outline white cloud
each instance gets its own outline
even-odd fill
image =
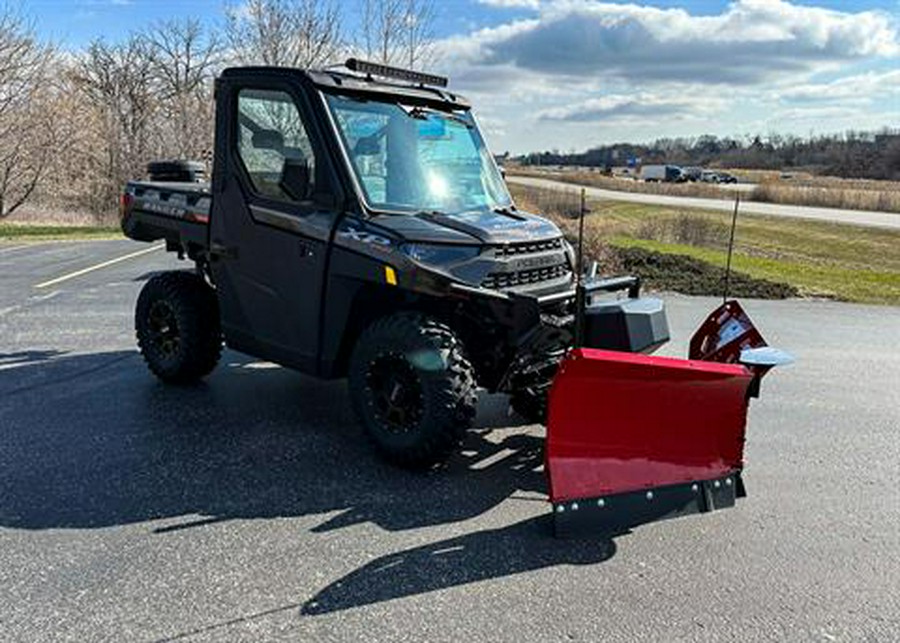
[[[896,28],[887,16],[876,12],[849,13],[790,4],[781,0],[739,0],[718,16],[694,16],[683,10],[583,1],[565,0],[544,6],[538,19],[522,20],[446,41],[442,47],[454,57],[482,67],[510,64],[532,72],[576,76],[618,77],[656,81],[684,80],[694,82],[753,84],[770,77],[813,70],[823,65],[874,56],[894,56],[900,53]]]
[[[829,82],[811,83],[805,83],[785,88],[777,93],[776,97],[784,101],[802,103],[847,101],[856,103],[867,102],[879,97],[900,94],[900,70],[893,70],[884,73],[872,72],[838,78]]]
[[[626,95],[611,95],[588,99],[580,102],[546,109],[538,113],[538,119],[546,121],[588,122],[602,121],[607,125],[614,123],[642,123],[655,122],[647,119],[662,118],[673,120],[678,119],[707,118],[722,109],[722,100],[706,97],[692,97],[684,94],[678,95],[659,93],[640,92]]]
[[[899,71],[875,71],[877,64],[900,56],[897,22],[885,13],[874,11],[839,11],[775,0],[736,0],[716,15],[694,15],[685,10],[586,0],[550,0],[538,3],[531,16],[441,41],[438,46],[455,89],[470,95],[481,113],[486,113],[504,134],[495,138],[504,149],[525,150],[541,145],[584,148],[599,141],[638,135],[644,140],[659,136],[710,132],[739,134],[752,122],[780,123],[820,117],[822,128],[847,122],[847,105],[867,105],[880,97],[895,97],[900,81]],[[486,0],[487,4],[524,5],[516,0]],[[802,110],[814,102],[819,111]]]

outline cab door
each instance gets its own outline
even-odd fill
[[[305,95],[289,84],[255,82],[244,84],[232,82],[219,88],[218,106],[220,122],[217,130],[216,169],[213,184],[213,211],[210,224],[210,262],[219,297],[220,311],[226,343],[235,349],[308,372],[316,371],[319,340],[319,316],[329,238],[337,217],[334,204],[340,203],[333,175]]]

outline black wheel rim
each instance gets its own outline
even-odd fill
[[[162,301],[153,302],[148,314],[148,326],[150,342],[157,354],[164,359],[170,359],[178,354],[180,347],[180,335],[176,315],[169,303]]]
[[[404,356],[397,354],[385,354],[377,357],[370,363],[366,378],[367,391],[370,399],[370,408],[377,422],[391,433],[407,433],[416,429],[421,421],[424,409],[424,401],[421,381],[416,370]]]

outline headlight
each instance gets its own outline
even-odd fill
[[[402,244],[401,251],[411,258],[420,263],[437,265],[458,263],[478,256],[481,250],[480,246],[454,245],[442,245],[418,243]]]

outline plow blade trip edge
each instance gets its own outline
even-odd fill
[[[739,474],[743,466],[743,450],[749,391],[755,374],[743,365],[660,357],[591,349],[575,349],[564,359],[551,388],[547,429],[546,468],[557,525],[577,525],[589,518],[595,526],[618,528],[673,516],[729,506],[744,492]]]

